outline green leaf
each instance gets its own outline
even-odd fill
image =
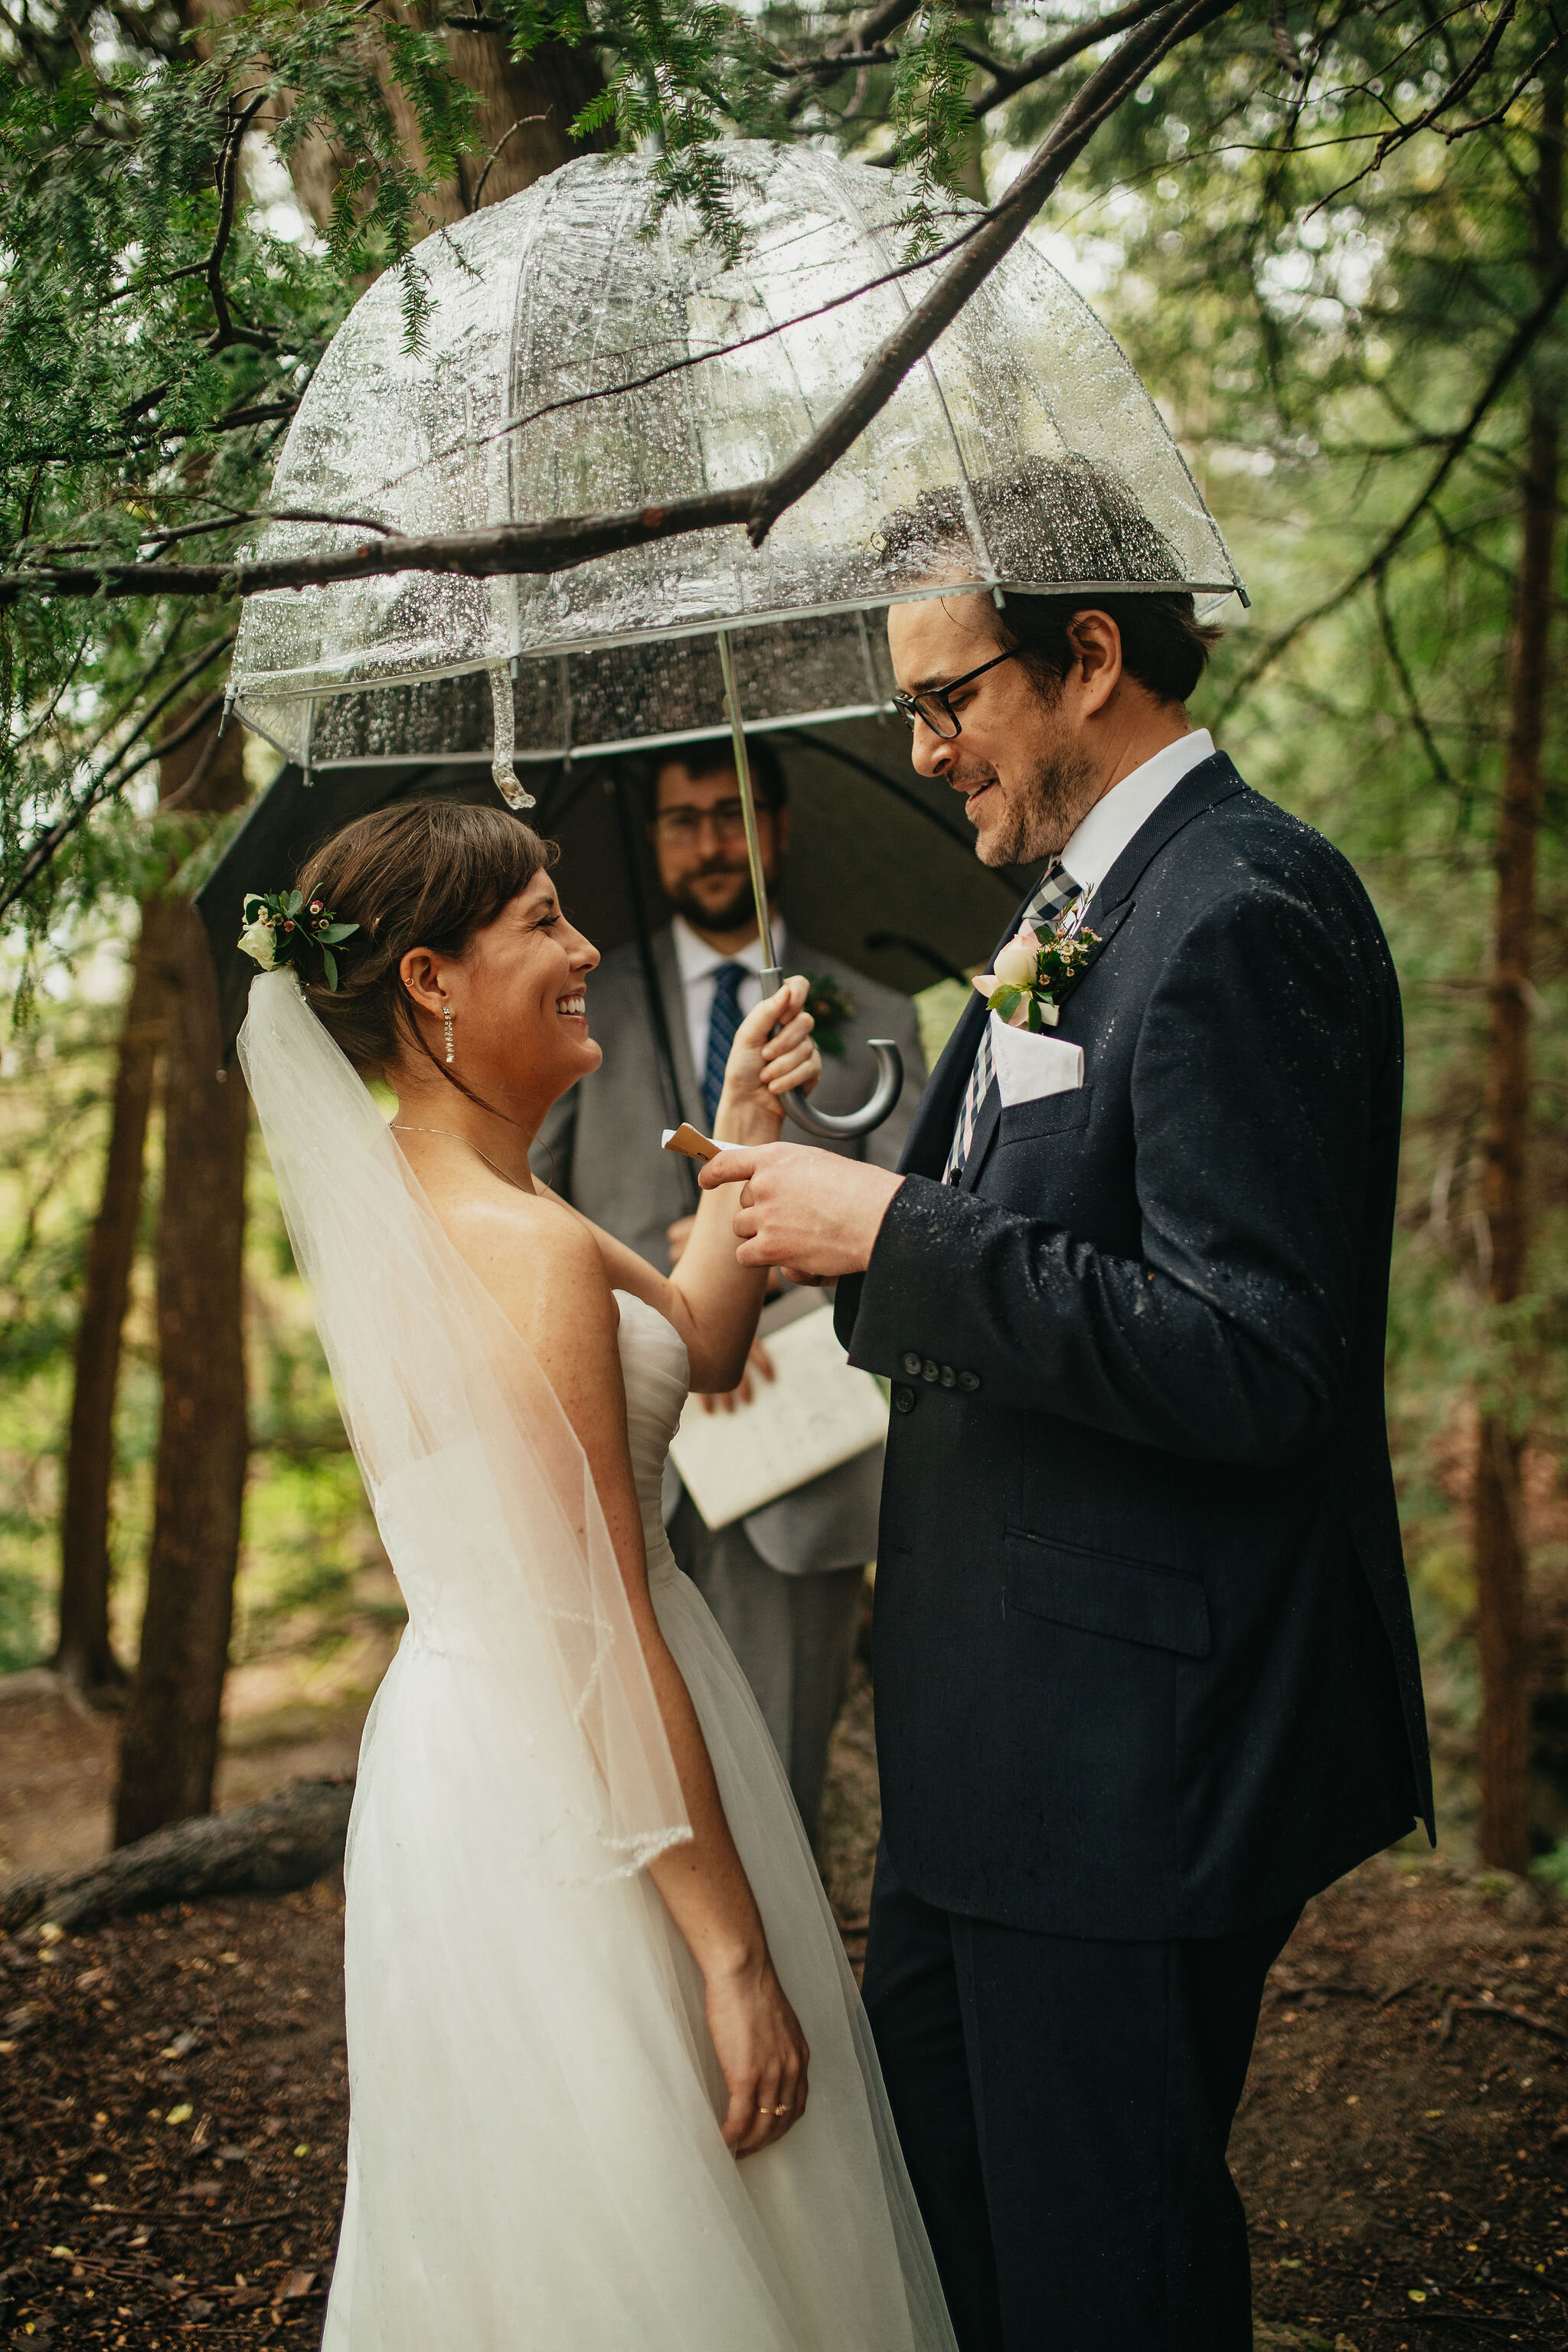
[[[338,969],[336,961],[329,948],[323,946],[321,950],[322,961],[329,988],[335,992],[338,985]]]
[[[340,942],[357,931],[361,926],[355,923],[344,924],[332,923],[319,929],[313,934],[321,944]]]
[[[1005,1022],[1009,1021],[1022,1000],[1022,992],[1016,987],[1005,985],[997,989],[987,1001],[989,1009]]]

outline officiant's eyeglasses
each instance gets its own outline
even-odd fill
[[[891,698],[894,706],[913,730],[917,720],[922,721],[933,734],[943,740],[952,740],[962,732],[960,719],[950,705],[949,696],[996,667],[1015,657],[1016,648],[1010,648],[940,688],[926,688],[912,694],[896,692]]]
[[[705,825],[711,824],[721,841],[743,838],[744,816],[742,802],[738,798],[723,801],[710,807],[679,804],[658,812],[651,820],[653,830],[665,841],[681,845],[696,842]],[[771,814],[768,803],[759,803],[759,814]]]

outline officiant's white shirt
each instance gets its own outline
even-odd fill
[[[742,1019],[762,1002],[761,974],[764,961],[760,938],[732,954],[710,947],[679,913],[672,920],[671,929],[683,992],[692,1063],[700,1087],[706,1066],[716,971],[726,963],[740,963],[750,976],[739,984],[739,1006]],[[775,915],[772,922],[774,948],[782,971],[789,971],[784,929]]]
[[[1188,772],[1214,754],[1215,746],[1208,730],[1195,730],[1170,743],[1112,787],[1087,814],[1061,852],[1061,864],[1089,898],[1142,824]]]

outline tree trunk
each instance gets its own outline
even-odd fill
[[[1493,967],[1489,996],[1482,1202],[1489,1244],[1489,1292],[1500,1329],[1500,1394],[1482,1414],[1473,1496],[1477,1642],[1481,1684],[1479,1852],[1483,1862],[1521,1874],[1528,1869],[1531,1669],[1526,1633],[1527,1549],[1520,1486],[1521,1418],[1510,1407],[1516,1343],[1506,1318],[1527,1287],[1529,1248],[1527,1166],[1531,1103],[1531,998],[1536,919],[1536,843],[1542,811],[1542,761],[1553,593],[1560,441],[1555,387],[1538,375],[1530,394],[1521,560],[1510,647],[1508,732],[1495,844]],[[1543,279],[1556,265],[1562,226],[1563,80],[1559,70],[1547,82],[1533,200],[1535,270]]]
[[[52,1664],[87,1697],[125,1683],[125,1672],[113,1654],[109,1632],[110,1561],[108,1545],[109,1500],[113,1469],[113,1419],[124,1321],[140,1221],[146,1130],[163,1030],[167,908],[160,897],[144,899],[132,987],[123,1019],[102,1193],[88,1251],[82,1309],[75,1353],[75,1380],[63,1509],[58,1641]]]
[[[542,43],[523,63],[513,60],[504,33],[448,32],[445,37],[452,69],[479,97],[474,126],[482,143],[479,152],[460,158],[457,177],[440,186],[430,200],[430,228],[445,226],[521,191],[573,156],[607,145],[607,133],[575,141],[568,128],[584,105],[604,88],[594,50],[552,42]],[[339,174],[331,141],[314,131],[295,145],[287,164],[296,194],[318,228],[329,228]],[[423,158],[417,122],[405,94],[383,76],[384,94],[395,131],[410,158]],[[245,11],[249,0],[183,0],[183,13],[199,27],[220,28]],[[211,39],[198,31],[197,48],[210,52]]]
[[[479,152],[459,158],[457,179],[444,184],[432,205],[435,225],[447,225],[481,207],[487,208],[526,188],[572,157],[605,146],[605,137],[596,134],[585,142],[574,141],[568,128],[581,108],[604,88],[594,52],[552,42],[542,44],[524,63],[514,61],[502,37],[494,34],[451,33],[446,37],[454,74],[479,95],[475,126],[482,143]],[[419,153],[417,127],[403,94],[387,87],[388,107],[408,152]]]
[[[188,900],[166,902],[169,1008],[164,1087],[163,1183],[158,1231],[157,1318],[162,1388],[154,1518],[140,1657],[130,1697],[121,1748],[114,1840],[123,1845],[170,1821],[210,1811],[247,1449],[240,1292],[247,1099],[237,1070],[225,1076],[216,982],[201,919]],[[215,747],[210,731],[193,740],[165,775],[166,798],[182,790],[187,808],[232,808],[243,796],[243,738],[232,728]]]

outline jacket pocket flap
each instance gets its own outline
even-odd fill
[[[1005,1607],[1112,1638],[1200,1658],[1210,1654],[1211,1636],[1206,1594],[1200,1580],[1175,1570],[1084,1550],[1011,1529],[1004,1536]]]
[[[1025,1102],[1001,1105],[998,1142],[1003,1146],[1040,1137],[1068,1133],[1089,1128],[1093,1087],[1092,1082],[1075,1088],[1047,1095]]]

